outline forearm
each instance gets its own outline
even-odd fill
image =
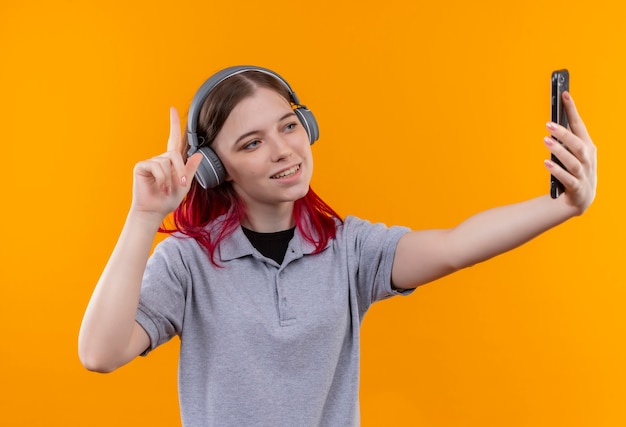
[[[496,208],[476,214],[455,227],[450,229],[416,231],[409,233],[402,238],[397,246],[392,274],[392,280],[395,287],[403,289],[413,288],[501,254],[521,245],[549,229],[580,213],[566,203],[563,197],[553,200],[548,195],[519,203]]]
[[[478,263],[515,248],[525,243],[553,227],[578,214],[576,209],[566,204],[564,198],[552,199],[547,195],[519,203],[500,207],[482,212],[471,217],[456,227],[447,231],[447,236],[446,240],[454,268],[459,269]]]
[[[85,366],[95,366],[97,371],[99,366],[118,366],[126,362],[127,354],[135,326],[135,320],[142,278],[155,235],[161,222],[159,218],[139,215],[131,211],[128,216],[115,248],[96,286],[84,316],[79,336],[79,355]]]

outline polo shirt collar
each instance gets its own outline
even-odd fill
[[[219,257],[221,261],[227,261],[255,254],[255,249],[245,235],[240,225],[233,233],[228,236],[218,245]],[[288,246],[286,259],[289,254],[289,258],[296,259],[315,252],[315,245],[305,239],[299,229],[296,227],[293,237]]]

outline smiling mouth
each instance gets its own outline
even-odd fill
[[[294,174],[300,170],[300,165],[296,165],[275,175],[270,177],[272,179],[278,179],[288,177]]]

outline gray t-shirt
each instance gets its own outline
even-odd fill
[[[152,340],[150,350],[178,335],[181,340],[179,367],[179,394],[182,422],[185,427],[212,426],[262,426],[266,427],[359,426],[359,330],[364,314],[373,302],[398,294],[391,286],[391,270],[398,239],[410,230],[403,227],[389,227],[349,217],[337,228],[337,235],[321,253],[313,254],[314,248],[297,230],[289,245],[282,265],[261,255],[251,244],[240,228],[219,244],[216,257],[221,267],[214,266],[194,239],[169,237],[158,245],[148,263],[143,281],[137,319]]]

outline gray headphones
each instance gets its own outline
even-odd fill
[[[197,124],[201,108],[204,101],[213,89],[219,84],[228,78],[246,71],[258,71],[274,77],[284,85],[288,91],[297,117],[306,130],[310,143],[313,144],[319,137],[319,128],[313,113],[300,103],[298,98],[287,82],[276,73],[268,69],[252,66],[234,66],[219,71],[202,84],[193,98],[188,115],[187,133],[189,145],[188,157],[198,152],[204,155],[195,175],[198,182],[203,188],[208,189],[216,187],[224,182],[226,178],[225,168],[214,151],[208,146],[203,146],[204,136],[198,136],[196,132]]]

